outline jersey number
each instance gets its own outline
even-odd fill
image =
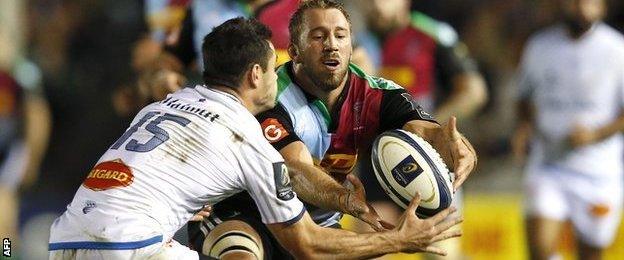
[[[190,124],[190,120],[182,117],[166,113],[158,117],[157,117],[145,126],[145,129],[154,135],[154,136],[144,143],[140,143],[136,139],[132,139],[126,144],[125,149],[129,151],[140,152],[148,152],[152,150],[169,139],[169,134],[157,125],[164,121],[171,121],[183,126]],[[130,138],[132,134],[136,132],[140,127],[153,117],[159,114],[159,112],[149,112],[144,116],[135,124],[130,127],[112,146],[111,149],[117,149]]]

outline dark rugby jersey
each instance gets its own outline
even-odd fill
[[[382,62],[380,70],[380,76],[392,80],[405,87],[424,108],[429,110],[433,108],[437,99],[450,91],[451,80],[453,76],[463,72],[477,70],[473,62],[469,57],[467,49],[458,39],[457,34],[448,24],[437,21],[419,12],[413,12],[410,25],[387,35],[382,44]]]
[[[400,128],[410,120],[426,120],[435,122],[431,116],[415,103],[409,93],[393,82],[385,79],[367,75],[353,64],[349,65],[348,81],[333,111],[329,111],[324,103],[302,90],[294,79],[292,69],[292,63],[288,62],[278,69],[278,105],[273,109],[260,114],[257,117],[261,124],[265,137],[278,150],[295,141],[302,141],[313,156],[315,163],[334,175],[343,176],[352,171],[356,163],[358,151],[366,151],[378,134],[386,130]],[[330,226],[336,224],[340,216],[337,212],[316,209],[307,205],[314,220],[322,226]]]

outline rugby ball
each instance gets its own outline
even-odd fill
[[[406,209],[417,191],[421,194],[421,202],[415,213],[420,217],[429,217],[449,207],[453,198],[452,185],[454,178],[437,151],[426,141],[417,135],[407,131],[397,129],[384,132],[377,137],[373,144],[371,158],[376,178],[383,189],[396,204]]]

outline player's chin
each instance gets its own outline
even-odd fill
[[[332,73],[328,75],[327,75],[322,82],[323,83],[321,87],[326,91],[330,91],[338,88],[343,80],[344,76],[344,74],[338,73]]]

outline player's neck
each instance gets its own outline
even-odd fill
[[[337,88],[330,90],[326,90],[316,85],[304,71],[301,67],[294,64],[293,69],[295,78],[298,85],[306,92],[312,95],[326,104],[331,112],[331,110],[338,99],[344,88],[346,84],[348,77],[348,72]]]
[[[403,29],[411,25],[411,12],[407,11],[407,12],[400,16],[397,22],[397,27],[394,29],[397,30]]]
[[[260,108],[259,108],[255,106],[253,101],[244,93],[240,93],[236,90],[232,88],[224,86],[211,86],[213,89],[229,94],[235,98],[236,98],[238,102],[242,104],[248,111],[254,115],[258,114],[260,112]]]
[[[595,26],[596,26],[597,22],[595,22],[588,25],[583,26],[572,24],[564,23],[568,36],[574,40],[578,40],[580,39],[589,32],[592,31]]]

